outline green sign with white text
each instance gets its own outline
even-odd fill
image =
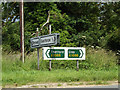
[[[83,51],[80,49],[68,49],[68,58],[82,58],[83,54]]]
[[[64,58],[65,54],[65,50],[63,49],[48,49],[46,52],[46,56],[49,58]]]
[[[79,47],[43,47],[43,59],[46,60],[85,60],[85,48]]]

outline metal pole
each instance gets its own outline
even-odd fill
[[[20,5],[20,43],[21,47],[20,45],[21,51],[21,59],[24,64],[24,10],[23,6],[24,8],[23,0],[21,0]]]
[[[37,52],[38,58],[38,71],[40,69],[39,66],[39,48],[37,48]]]
[[[51,34],[51,25],[49,25],[49,34]]]
[[[49,71],[51,71],[51,60],[49,60]],[[51,25],[49,25],[49,34],[51,34]],[[50,48],[51,48],[51,47],[50,46]]]
[[[38,60],[38,71],[40,69],[39,66],[39,48],[37,48],[37,52]],[[38,27],[37,29],[36,34],[37,38],[39,36],[38,33]]]
[[[77,72],[79,69],[79,60],[77,60]]]

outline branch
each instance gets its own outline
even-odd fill
[[[48,24],[50,19],[50,12],[48,10],[48,19],[47,20],[43,25],[40,30],[42,30],[44,26]]]

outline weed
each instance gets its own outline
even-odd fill
[[[61,86],[63,85],[59,83],[57,86]]]

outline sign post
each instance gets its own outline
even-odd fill
[[[39,48],[37,48],[37,52],[38,58],[38,71],[40,69],[39,66]]]
[[[51,60],[49,60],[49,71],[51,71]],[[49,34],[51,34],[51,25],[49,25]],[[50,46],[50,48],[51,48],[51,47]]]
[[[39,66],[39,48],[37,48],[37,52],[38,60],[38,71],[40,69]],[[38,36],[38,29],[37,27],[36,35]],[[38,40],[40,39],[36,40],[37,44],[38,46],[39,44],[38,45],[39,41]],[[35,42],[35,44],[36,44],[36,43]]]
[[[77,72],[79,69],[79,60],[77,60]]]
[[[31,40],[31,48],[37,48],[38,60],[38,71],[39,69],[39,48],[42,47],[46,46],[50,46],[50,49],[52,45],[58,45],[56,44],[60,43],[60,34],[59,33],[55,33],[51,34],[51,25],[49,25],[49,34],[47,35],[42,36],[38,36],[38,27],[37,29],[37,33],[36,31],[37,37],[31,38],[30,42]],[[45,25],[48,25],[50,17],[50,13],[48,10],[48,15],[49,13],[47,21],[45,22],[41,28],[41,31]],[[51,59],[49,62],[49,67],[50,65],[49,70],[51,70]]]
[[[40,69],[39,66],[39,48],[45,46],[57,45],[60,41],[60,35],[59,37],[60,34],[59,33],[55,33],[51,34],[51,25],[50,28],[50,32],[49,30],[50,34],[42,36],[38,36],[38,27],[36,33],[37,37],[31,38],[30,42],[31,40],[31,48],[37,48],[38,64],[38,71]],[[49,70],[51,70],[51,59],[49,62],[49,67],[50,65]],[[50,48],[51,48],[51,47],[50,46]]]

